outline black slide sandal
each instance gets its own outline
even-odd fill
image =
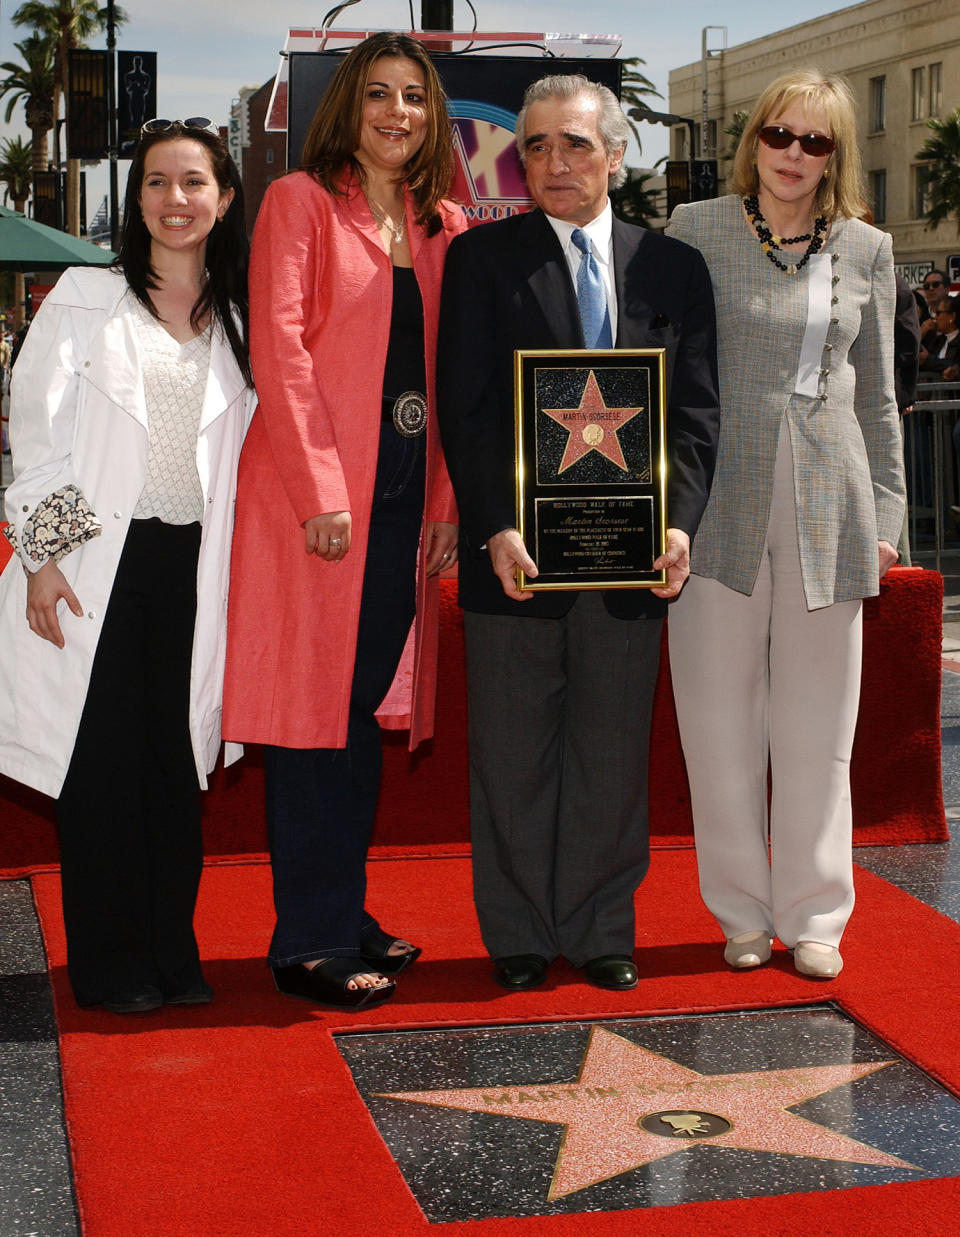
[[[388,951],[396,942],[410,943],[401,938],[394,938],[380,929],[378,925],[372,924],[360,932],[360,946],[362,959],[367,962],[374,963],[376,972],[387,975],[396,975],[403,971],[421,955],[422,949],[414,946],[408,953],[390,955]]]
[[[347,985],[350,980],[372,971],[363,965],[363,958],[335,956],[320,961],[318,965],[309,969],[301,965],[271,968],[275,984],[280,993],[328,1006],[340,1008],[370,1008],[390,998],[396,990],[396,984],[391,981],[378,987],[349,989]]]

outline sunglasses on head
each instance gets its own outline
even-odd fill
[[[759,129],[758,136],[765,145],[776,150],[786,150],[796,141],[800,143],[801,150],[808,155],[820,158],[827,156],[835,150],[835,141],[828,136],[813,132],[800,135],[781,125],[768,125]]]
[[[177,128],[188,130],[208,132],[219,137],[219,128],[210,118],[202,116],[196,116],[181,120],[179,119],[174,120],[159,118],[151,119],[144,123],[141,129],[141,135],[164,133]]]

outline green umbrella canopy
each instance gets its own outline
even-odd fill
[[[115,256],[112,252],[27,218],[19,212],[0,206],[0,269],[27,271],[43,268],[83,265],[110,265]]]

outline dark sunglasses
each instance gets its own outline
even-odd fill
[[[931,290],[935,288],[943,286],[943,281],[939,280],[931,282],[924,282],[922,287],[927,290]]]
[[[141,135],[164,133],[176,128],[208,132],[219,137],[219,128],[210,118],[202,116],[196,116],[181,120],[173,120],[161,118],[154,118],[144,123],[141,129]]]
[[[820,158],[826,157],[834,151],[835,143],[833,139],[825,135],[813,132],[799,135],[780,125],[769,125],[759,129],[758,136],[765,145],[776,150],[786,150],[796,141],[800,143],[801,150],[808,155]]]

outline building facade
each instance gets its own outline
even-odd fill
[[[718,157],[720,178],[729,172],[731,139],[724,133],[739,112],[749,112],[762,89],[777,76],[797,66],[844,74],[856,97],[867,200],[877,223],[892,234],[897,267],[913,285],[931,268],[949,269],[953,283],[960,283],[960,232],[955,218],[930,230],[924,220],[927,171],[916,155],[930,134],[926,124],[930,117],[944,118],[960,105],[960,4],[955,0],[867,0],[822,17],[722,51],[712,52],[703,60],[672,71],[669,76],[669,111],[695,120],[695,156]],[[676,126],[671,134],[671,158],[689,158],[687,126]]]
[[[267,187],[271,181],[286,172],[286,132],[265,131],[265,119],[274,84],[272,78],[260,87],[242,87],[231,108],[229,143],[231,154],[240,169],[244,192],[247,233],[251,236],[258,211]]]

